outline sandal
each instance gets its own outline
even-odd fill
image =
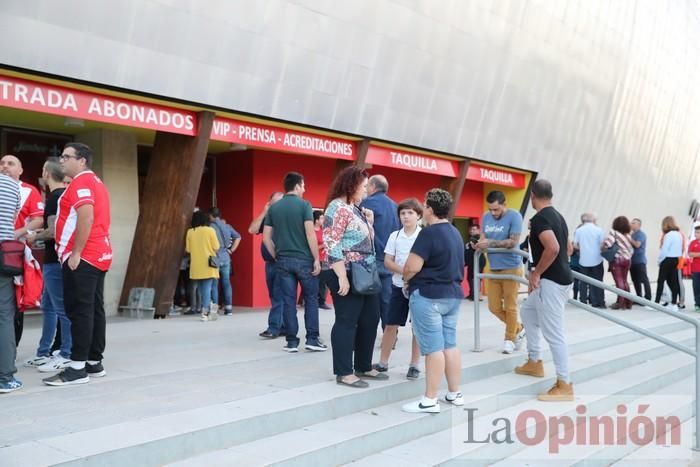
[[[355,375],[362,378],[364,378],[378,380],[387,380],[389,379],[389,375],[385,373],[377,372],[376,376],[371,374],[372,373],[366,372],[357,372],[356,370]]]
[[[359,379],[351,383],[350,383],[343,381],[342,377],[340,376],[336,376],[336,380],[337,384],[342,385],[343,385],[354,388],[366,388],[370,385],[365,381]]]

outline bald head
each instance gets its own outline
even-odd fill
[[[368,181],[367,191],[369,195],[379,192],[388,192],[389,186],[388,182],[385,176],[378,174],[370,177]]]
[[[15,156],[9,154],[4,156],[0,160],[0,173],[1,173],[10,177],[19,182],[20,177],[23,172],[21,161]]]

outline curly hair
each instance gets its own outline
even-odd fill
[[[345,168],[340,171],[334,181],[331,187],[331,199],[340,198],[345,200],[345,202],[350,203],[353,195],[357,190],[359,185],[370,176],[363,168],[353,165]]]
[[[437,218],[442,219],[447,218],[448,215],[453,203],[453,198],[448,191],[438,188],[433,188],[426,193],[425,204],[433,210],[433,213]]]
[[[624,235],[631,232],[631,226],[629,221],[626,216],[617,216],[613,221],[612,225],[612,229]]]

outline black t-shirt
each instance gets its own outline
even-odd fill
[[[57,215],[58,200],[65,190],[65,188],[59,188],[54,190],[47,196],[45,206],[43,218],[44,222],[43,224],[44,228],[48,228],[48,217]],[[55,248],[55,241],[52,239],[45,241],[44,263],[58,263],[58,257]]]
[[[261,241],[261,249],[260,247],[261,255],[262,257],[265,262],[275,262],[275,260],[269,252],[265,246]],[[264,227],[264,220],[262,221],[260,225],[258,232],[258,234],[262,234]]]
[[[463,291],[461,286],[464,276],[464,259],[462,238],[458,230],[449,223],[438,223],[422,229],[419,233],[410,252],[421,257],[424,261],[423,268],[409,281],[409,290],[411,294],[417,288],[423,297],[436,299],[447,298],[463,298]]]
[[[567,250],[568,238],[568,229],[564,218],[553,207],[549,206],[539,211],[531,220],[530,246],[533,259],[533,263],[536,267],[541,258],[544,248],[539,238],[540,234],[548,230],[553,231],[559,244],[559,251],[558,255],[554,261],[544,273],[542,273],[541,278],[547,279],[562,285],[567,285],[572,283],[573,279],[569,265]]]

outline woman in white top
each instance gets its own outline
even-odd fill
[[[662,231],[663,235],[661,248],[658,256],[659,269],[655,301],[659,304],[663,292],[664,284],[668,282],[672,297],[672,309],[677,311],[677,307],[679,292],[679,283],[677,270],[679,258],[682,254],[682,245],[683,243],[679,228],[673,216],[666,216],[662,222]]]
[[[610,248],[615,242],[619,247],[613,261],[609,263],[609,270],[612,274],[616,287],[629,292],[630,288],[627,279],[631,264],[631,258],[634,250],[631,241],[631,226],[627,217],[623,216],[617,216],[612,223],[612,228],[605,239],[603,245],[604,248]],[[631,300],[618,296],[617,302],[612,305],[610,309],[631,309],[632,305]]]

